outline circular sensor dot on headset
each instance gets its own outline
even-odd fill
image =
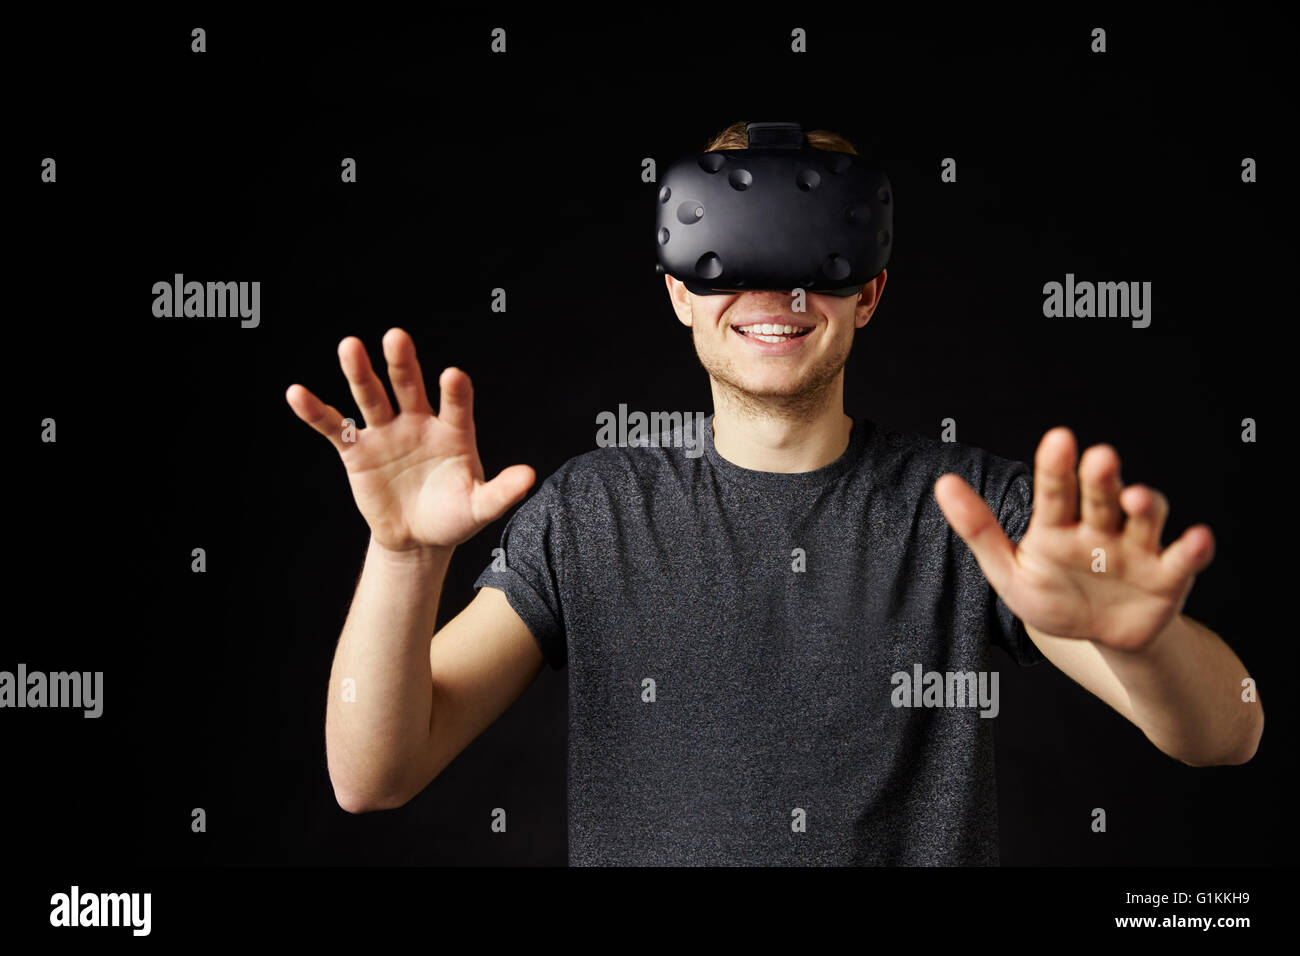
[[[822,268],[823,272],[830,278],[834,280],[841,280],[846,278],[851,272],[851,263],[845,258],[836,254],[831,254],[824,262]]]
[[[702,155],[699,159],[699,164],[704,171],[711,173],[715,173],[721,169],[726,163],[726,157],[718,152],[710,152]]]
[[[684,224],[690,224],[699,220],[704,214],[703,206],[698,201],[690,200],[685,200],[677,207],[676,214],[678,221]]]
[[[667,203],[671,195],[671,191],[669,187],[665,185],[661,189],[659,193],[659,201],[662,203]]]
[[[697,261],[695,265],[695,272],[701,279],[714,279],[721,275],[723,268],[720,258],[713,252],[706,252]]]
[[[890,244],[890,235],[888,230],[882,230],[878,235],[878,240],[882,246]]]
[[[796,177],[796,183],[799,189],[805,191],[809,191],[816,188],[819,184],[821,178],[819,173],[811,169],[804,169],[799,172]]]
[[[879,201],[886,204],[890,201],[889,191],[884,187],[880,187],[877,194]]]
[[[729,176],[729,182],[732,187],[739,191],[746,190],[752,183],[753,177],[746,169],[738,168],[732,171]]]
[[[670,236],[668,228],[664,227],[659,229],[658,234],[658,240],[661,245],[667,245]]]
[[[845,208],[845,218],[850,221],[864,224],[870,221],[871,217],[871,212],[870,205],[866,202],[860,202],[851,204]]]

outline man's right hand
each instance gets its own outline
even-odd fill
[[[356,502],[378,545],[393,552],[452,547],[464,542],[523,498],[535,479],[535,471],[527,465],[511,465],[487,483],[478,454],[472,412],[472,385],[467,374],[452,366],[440,374],[440,408],[436,417],[429,403],[413,340],[406,331],[395,327],[386,333],[382,342],[389,375],[400,411],[395,415],[382,384],[372,367],[362,341],[347,336],[338,346],[339,361],[366,425],[345,436],[344,416],[298,383],[289,387],[285,397],[295,415],[331,441],[344,463]]]

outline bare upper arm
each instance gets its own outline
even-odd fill
[[[435,634],[430,646],[430,670],[433,686],[429,752],[421,789],[434,779],[466,746],[497,719],[520,696],[538,674],[545,660],[534,636],[498,588],[482,587],[467,607]]]

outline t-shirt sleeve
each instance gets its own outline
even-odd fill
[[[510,605],[524,622],[537,642],[548,665],[557,671],[568,662],[561,599],[562,559],[565,549],[564,513],[554,480],[550,478],[514,512],[503,530],[498,551],[494,551],[491,562],[472,584],[475,592],[486,585],[503,591]]]
[[[1008,538],[1014,543],[1018,542],[1026,531],[1032,511],[1032,472],[1026,463],[1015,462],[998,515],[999,522]],[[1005,650],[1022,666],[1032,666],[1046,659],[1027,633],[1022,623],[995,591],[994,597],[992,642]]]

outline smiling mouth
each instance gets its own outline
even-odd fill
[[[754,324],[745,326],[732,326],[733,330],[745,337],[771,343],[778,343],[787,341],[807,335],[813,329],[795,326],[772,324]]]

